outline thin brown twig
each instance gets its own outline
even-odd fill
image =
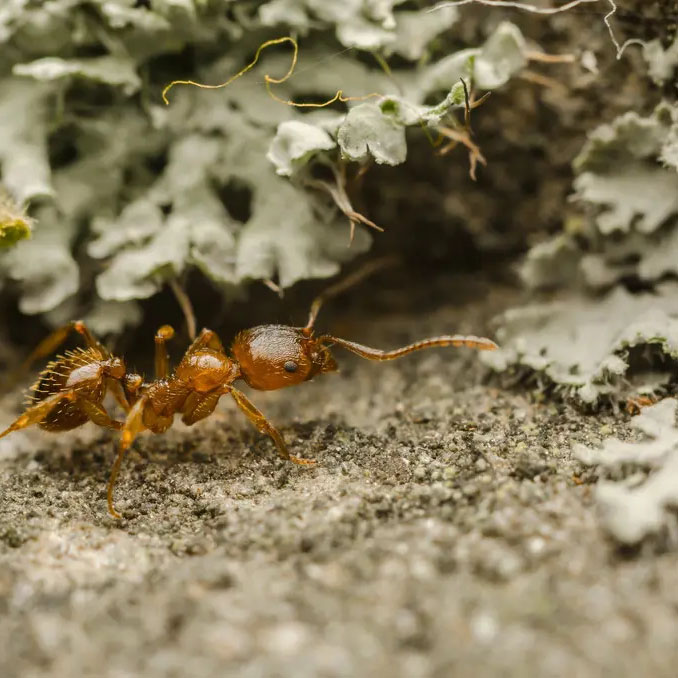
[[[276,283],[271,279],[262,279],[263,284],[275,293],[278,297],[282,299],[284,295],[283,289]]]
[[[573,63],[577,60],[574,54],[550,54],[534,50],[526,50],[523,54],[528,60],[551,64],[566,63]]]
[[[551,89],[563,91],[567,91],[569,89],[563,83],[555,79],[534,71],[526,69],[518,73],[518,77],[526,81]]]
[[[486,166],[487,162],[480,149],[472,140],[467,131],[462,131],[443,126],[437,127],[441,135],[452,141],[437,152],[441,155],[444,155],[451,151],[460,143],[468,149],[469,153],[469,161],[470,165],[469,172],[470,177],[475,181],[476,179],[476,171],[478,163]]]
[[[349,220],[350,225],[349,246],[353,243],[356,225],[360,223],[383,233],[384,229],[354,209],[345,188],[345,175],[342,171],[333,166],[331,167],[334,174],[336,183],[334,184],[324,180],[310,178],[305,180],[304,184],[328,193],[337,206],[341,211]]]
[[[542,15],[551,15],[568,11],[582,4],[598,2],[601,0],[573,0],[561,6],[552,8],[541,8],[528,4],[511,0],[446,0],[435,5],[426,11],[431,12],[446,8],[472,4],[477,4],[492,7],[500,7],[516,9]],[[604,0],[610,5],[611,9],[603,18],[612,42],[616,50],[616,58],[620,60],[626,48],[632,45],[645,46],[645,41],[635,38],[631,38],[620,44],[611,25],[611,19],[617,12],[616,0]]]
[[[196,318],[192,304],[188,295],[175,278],[168,280],[168,283],[173,292],[184,315],[189,336],[192,342],[197,337],[197,325]]]

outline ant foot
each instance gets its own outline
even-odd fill
[[[109,506],[108,508],[108,512],[111,517],[117,520],[122,520],[123,516],[117,512],[117,511],[113,506]]]
[[[317,463],[316,460],[300,458],[295,456],[291,456],[290,455],[289,460],[296,464],[301,465],[314,465]]]

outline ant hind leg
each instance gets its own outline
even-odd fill
[[[22,369],[28,369],[35,360],[42,358],[54,352],[68,337],[71,332],[76,332],[82,336],[88,348],[95,348],[102,352],[104,356],[108,357],[109,353],[107,349],[98,341],[87,327],[82,321],[73,321],[54,331],[42,340],[38,345],[22,364]]]
[[[88,348],[97,348],[106,358],[110,355],[107,349],[98,341],[87,327],[82,321],[73,321],[55,330],[42,340],[21,364],[11,374],[8,381],[7,391],[13,386],[28,372],[35,361],[51,354],[61,346],[68,337],[71,332],[76,332],[82,336]]]
[[[6,429],[0,433],[0,439],[11,433],[39,423],[55,408],[65,400],[75,400],[77,397],[75,391],[66,391],[51,396],[28,408]]]

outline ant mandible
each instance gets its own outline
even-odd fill
[[[56,331],[41,343],[24,364],[54,351],[73,329],[83,336],[88,348],[68,353],[49,364],[33,387],[33,403],[0,437],[34,424],[48,431],[66,431],[90,421],[98,425],[121,431],[120,443],[107,488],[108,512],[115,518],[122,518],[114,508],[113,492],[124,456],[140,433],[147,430],[157,434],[165,432],[172,424],[175,414],[181,414],[184,424],[191,425],[211,415],[222,395],[230,395],[252,424],[261,432],[271,437],[281,457],[298,464],[310,465],[316,462],[291,455],[281,434],[233,383],[239,379],[255,390],[274,390],[299,384],[320,374],[338,371],[338,366],[329,349],[332,345],[340,346],[368,360],[381,361],[397,359],[416,351],[432,347],[465,346],[481,350],[494,350],[498,346],[490,339],[473,336],[447,335],[424,339],[397,349],[385,351],[326,334],[315,336],[314,327],[317,316],[324,302],[357,283],[382,265],[378,261],[329,288],[314,300],[306,326],[263,325],[239,332],[232,343],[230,358],[214,330],[203,329],[188,349],[174,372],[170,375],[166,343],[175,333],[168,324],[160,328],[155,335],[155,380],[145,383],[140,375],[126,372],[124,361],[108,352],[93,336],[82,322],[74,322]],[[102,406],[103,398],[109,389],[127,414],[124,423],[113,420]]]

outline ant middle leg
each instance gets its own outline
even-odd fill
[[[201,349],[208,348],[221,353],[226,353],[223,345],[217,334],[213,331],[206,328],[203,328],[200,333],[187,350],[187,355]]]
[[[165,379],[169,371],[169,361],[166,346],[166,342],[172,339],[175,333],[174,329],[169,325],[164,325],[157,330],[155,337],[155,375],[157,379]]]
[[[267,435],[272,438],[276,445],[280,456],[284,459],[300,465],[315,465],[315,460],[301,458],[291,455],[283,438],[281,433],[271,424],[267,420],[261,411],[246,397],[244,393],[233,387],[228,387],[227,393],[231,395],[241,410],[258,431]]]
[[[115,485],[124,457],[126,453],[132,445],[135,439],[146,427],[143,422],[144,411],[148,403],[147,397],[141,397],[131,409],[122,427],[122,431],[117,455],[112,467],[107,487],[107,501],[108,511],[111,516],[117,519],[123,518],[116,510],[114,506],[113,494]]]
[[[200,394],[194,391],[188,397],[182,409],[182,422],[190,426],[207,417],[213,413],[224,392],[218,391],[205,394]]]
[[[91,421],[98,426],[115,430],[121,430],[123,427],[123,423],[112,418],[108,413],[103,406],[94,402],[81,398],[76,401],[80,409],[85,412]]]

